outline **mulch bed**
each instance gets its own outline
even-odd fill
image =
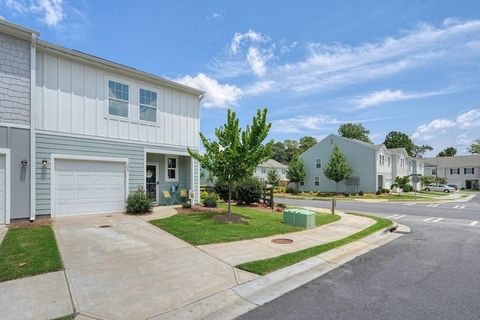
[[[52,224],[52,220],[47,216],[43,217],[39,216],[37,216],[35,220],[36,221],[31,222],[27,219],[12,220],[10,225],[8,225],[9,230],[10,229],[18,228],[33,227],[37,227],[46,225],[50,225]]]

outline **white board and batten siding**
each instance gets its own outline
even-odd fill
[[[198,135],[199,129],[199,97],[193,94],[156,83],[138,81],[135,77],[129,78],[125,76],[111,73],[108,69],[76,59],[47,52],[37,51],[36,94],[37,109],[36,126],[39,131],[84,135],[92,137],[118,139],[126,141],[197,148],[199,140]],[[129,86],[129,114],[128,118],[115,117],[108,114],[108,80],[120,82]],[[157,92],[157,123],[149,122],[139,120],[139,88]]]

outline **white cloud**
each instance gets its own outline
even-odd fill
[[[49,27],[54,28],[58,26],[62,22],[65,17],[64,8],[64,4],[63,0],[6,0],[5,5],[10,9],[17,13],[29,13],[37,16],[40,21]]]
[[[230,50],[233,54],[237,54],[242,44],[242,43],[247,42],[254,43],[258,43],[267,41],[269,38],[265,36],[260,33],[251,29],[247,31],[249,32],[243,33],[235,33],[231,41]]]
[[[442,135],[452,133],[460,130],[464,130],[464,135],[466,130],[475,128],[480,127],[480,108],[478,109],[473,109],[459,115],[454,119],[435,119],[430,122],[426,124],[423,124],[417,127],[416,131],[412,134],[412,138],[418,141],[429,141],[435,139],[441,139]]]
[[[246,58],[253,72],[258,76],[264,76],[266,72],[266,62],[271,59],[273,55],[270,50],[261,50],[255,47],[250,47],[248,50],[247,56]]]
[[[219,83],[216,79],[211,78],[202,73],[200,73],[193,77],[189,75],[176,79],[177,82],[205,91],[206,95],[203,101],[203,105],[208,108],[228,108],[237,103],[237,101],[243,94],[241,89],[233,85]]]
[[[275,82],[273,81],[258,81],[253,84],[246,87],[243,90],[246,95],[257,95],[270,91],[273,86],[275,86]]]
[[[294,133],[303,132],[306,130],[314,131],[321,130],[323,125],[343,123],[336,119],[326,115],[318,115],[316,116],[298,116],[293,118],[287,119],[276,120],[272,122],[272,130],[276,132],[289,133]]]
[[[448,88],[443,90],[426,92],[412,92],[408,93],[401,90],[394,90],[388,89],[379,91],[375,91],[367,95],[354,100],[353,102],[357,105],[354,109],[362,109],[375,106],[386,103],[407,100],[422,98],[445,94],[452,92],[452,88]]]
[[[439,27],[428,24],[419,24],[414,28],[395,37],[387,37],[380,41],[361,44],[355,46],[339,43],[328,45],[320,43],[313,43],[308,45],[308,56],[303,60],[284,64],[277,67],[270,67],[264,80],[273,80],[278,84],[270,90],[287,90],[301,94],[316,93],[346,85],[356,84],[376,80],[414,68],[441,63],[456,63],[469,57],[478,58],[480,51],[476,49],[476,41],[480,41],[480,20],[460,21],[448,19]],[[384,98],[391,99],[397,99],[421,97],[416,94],[411,94],[393,90],[382,93]],[[377,99],[382,98],[378,94]]]

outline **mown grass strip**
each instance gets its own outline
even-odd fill
[[[377,221],[374,225],[342,239],[294,252],[271,258],[249,262],[237,266],[237,268],[260,275],[264,275],[274,271],[294,264],[309,258],[320,254],[330,250],[361,239],[375,232],[386,228],[392,224],[392,221],[382,218],[354,213],[348,213],[350,214],[367,217]]]
[[[31,227],[13,228],[9,229],[3,241],[0,246],[0,282],[59,270],[64,269],[53,231],[51,226],[40,226],[38,227]]]

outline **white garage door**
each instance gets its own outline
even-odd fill
[[[59,159],[55,161],[55,180],[54,184],[55,200],[55,215],[60,216],[80,214],[98,213],[119,212],[124,211],[125,203],[125,163],[117,162],[74,160],[69,160]]]
[[[4,155],[0,155],[0,224],[4,224],[6,221],[6,169],[6,164],[5,157]]]

